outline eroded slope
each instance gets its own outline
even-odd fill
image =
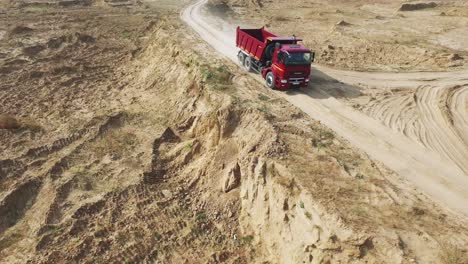
[[[5,263],[96,262],[231,263],[366,262],[434,262],[460,252],[467,242],[467,231],[462,220],[438,207],[380,164],[374,162],[318,122],[312,120],[227,62],[216,59],[207,46],[186,33],[188,29],[175,21],[176,15],[159,17],[132,15],[136,22],[113,27],[117,32],[101,39],[99,32],[80,32],[88,41],[81,43],[74,33],[69,41],[61,44],[58,53],[46,49],[27,59],[23,66],[11,69],[8,64],[15,53],[8,51],[1,67],[12,71],[1,75],[8,78],[1,90],[2,112],[16,116],[23,126],[18,130],[1,130],[0,212],[10,212],[0,215],[0,259]],[[114,13],[107,18],[99,18],[93,28],[107,28],[123,20],[128,14]],[[54,80],[50,75],[58,61],[75,70],[61,72]],[[57,80],[71,79],[77,71],[80,77],[66,85]],[[94,64],[98,65],[90,72],[77,70]],[[45,73],[36,77],[28,74],[38,70]],[[66,59],[73,54],[67,47],[82,54]],[[123,46],[110,46],[112,38]],[[72,17],[83,15],[67,13]]]

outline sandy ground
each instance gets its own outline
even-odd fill
[[[441,203],[468,216],[468,193],[466,189],[468,178],[466,173],[467,155],[467,145],[460,136],[466,135],[466,112],[466,87],[460,90],[461,102],[455,103],[454,112],[462,119],[457,121],[457,128],[463,129],[457,133],[449,129],[445,135],[443,127],[453,127],[447,121],[443,115],[434,115],[431,107],[424,109],[422,120],[427,119],[436,124],[426,127],[427,131],[432,131],[433,136],[437,141],[433,150],[424,147],[396,131],[389,130],[386,126],[366,115],[355,110],[338,100],[326,91],[339,89],[349,93],[349,88],[340,88],[349,85],[353,86],[357,82],[379,84],[383,82],[389,85],[393,82],[401,86],[414,85],[418,80],[431,76],[431,80],[420,80],[417,84],[456,85],[464,84],[467,72],[441,73],[412,74],[408,76],[404,74],[380,73],[345,72],[333,70],[323,67],[318,67],[314,74],[319,76],[311,79],[319,80],[315,84],[312,82],[310,89],[303,92],[278,93],[284,98],[314,118],[319,120],[348,140],[355,146],[364,150],[373,158],[385,164],[390,168],[411,181],[416,186]],[[202,0],[191,5],[181,14],[182,18],[198,32],[202,38],[212,45],[218,51],[235,62],[237,51],[235,45],[235,29],[236,25],[223,22],[218,18],[210,18],[203,8],[207,1]],[[353,76],[354,83],[340,76]],[[344,80],[343,84],[338,81]],[[439,124],[442,128],[438,129]]]
[[[163,1],[12,1],[0,3],[0,210],[0,263],[370,263],[464,263],[467,258],[468,232],[465,216],[436,203],[407,180],[406,176],[428,170],[426,156],[439,163],[429,175],[436,177],[453,162],[398,132],[389,129],[367,115],[355,103],[329,96],[341,88],[343,94],[354,94],[356,89],[333,78],[334,70],[327,69],[327,75],[316,72],[321,88],[310,95],[297,92],[286,94],[269,90],[230,60],[223,59],[189,27],[180,21],[180,14],[212,41],[221,52],[230,49],[232,25],[214,17],[200,16],[200,5],[185,7],[188,2]],[[455,88],[448,101],[455,110],[463,106],[463,95]],[[397,168],[390,168],[373,156],[389,155]],[[404,80],[384,73],[385,78],[408,83],[423,81],[409,75]],[[357,72],[337,71],[336,75],[360,81]],[[459,129],[464,116],[453,114],[454,128]],[[381,144],[386,147],[373,153],[369,144]],[[442,83],[462,79],[439,75]],[[398,155],[403,155],[417,167],[404,164]],[[405,143],[390,152],[386,144]],[[437,193],[452,189],[436,184]],[[357,125],[364,117],[370,120],[366,126]],[[347,139],[343,130],[353,131]],[[453,166],[453,175],[462,171]],[[374,77],[366,77],[369,86]]]
[[[466,38],[457,36],[457,32],[463,32],[468,25],[468,8],[465,1],[436,1],[436,6],[429,8],[413,11],[398,11],[404,1],[383,0],[377,1],[360,0],[356,1],[323,1],[319,0],[299,1],[262,1],[228,0],[224,1],[210,0],[214,7],[225,12],[225,16],[255,25],[263,25],[280,35],[290,35],[295,34],[304,39],[304,44],[317,52],[317,63],[326,66],[342,69],[366,71],[392,71],[396,72],[411,71],[424,71],[455,70],[467,67]]]

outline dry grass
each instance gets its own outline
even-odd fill
[[[445,243],[441,245],[441,250],[439,254],[440,263],[443,264],[464,264],[468,263],[468,255],[467,251],[462,249],[457,246],[450,243]]]
[[[126,153],[130,151],[137,142],[136,136],[132,133],[126,131],[120,130],[115,130],[108,133],[96,142],[94,146],[94,150],[98,158],[101,158],[108,154],[110,154],[117,158],[122,157]]]

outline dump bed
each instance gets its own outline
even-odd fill
[[[277,36],[265,30],[263,27],[259,29],[240,29],[240,27],[237,27],[236,40],[236,46],[251,56],[258,60],[262,59],[265,48],[268,42],[268,38],[273,38]]]

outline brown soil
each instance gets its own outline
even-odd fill
[[[347,262],[366,263],[401,262],[437,263],[441,257],[464,259],[468,236],[465,220],[433,203],[381,164],[374,161],[318,122],[311,119],[272,92],[265,89],[233,64],[219,59],[177,19],[181,3],[153,2],[126,5],[121,9],[97,0],[88,5],[40,7],[36,4],[10,7],[0,14],[0,32],[4,31],[0,48],[0,112],[18,117],[25,125],[15,130],[0,130],[0,263],[258,263]],[[20,24],[32,30],[17,30]]]
[[[465,1],[442,1],[437,4],[430,2],[417,4],[391,0],[371,1],[367,0],[355,1],[324,1],[320,0],[308,1],[290,1],[210,0],[211,6],[218,7],[222,2],[227,14],[234,23],[254,25],[258,27],[265,25],[270,30],[282,36],[296,35],[304,39],[304,44],[316,52],[316,63],[335,68],[364,71],[432,71],[466,69],[468,65],[466,60],[453,61],[449,58],[456,52],[466,58],[468,43],[464,37],[456,36],[456,32],[466,31],[468,6]],[[412,12],[403,12],[411,8]],[[343,21],[347,26],[342,26]]]

